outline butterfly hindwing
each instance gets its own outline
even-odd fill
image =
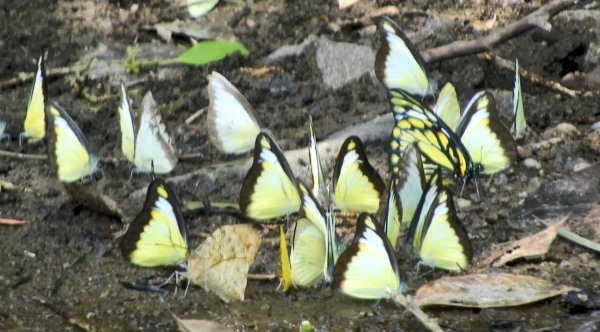
[[[401,288],[398,264],[392,246],[375,218],[368,214],[362,212],[358,218],[355,236],[352,243],[339,257],[334,270],[334,285],[347,295],[352,297],[364,299],[374,299],[387,298]]]
[[[316,139],[313,129],[312,120],[312,116],[309,120],[309,132],[310,138],[309,145],[309,162],[313,184],[312,193],[322,202],[326,201],[328,195],[327,190],[327,186],[325,182],[324,174],[322,165],[317,146]]]
[[[39,140],[45,137],[46,131],[45,112],[45,108],[48,102],[47,86],[46,79],[46,68],[47,52],[38,59],[38,65],[31,91],[24,123],[24,132],[20,135],[31,140]]]
[[[242,184],[239,201],[241,211],[247,216],[255,220],[264,221],[289,215],[299,210],[301,202],[293,173],[279,146],[269,134],[262,132],[256,138],[253,163]]]
[[[419,203],[420,198],[426,185],[425,176],[421,155],[417,147],[411,144],[404,152],[401,161],[400,167],[396,188],[401,204],[402,209],[401,224],[401,229],[404,231],[408,229]]]
[[[362,143],[359,138],[355,136],[351,136],[344,141],[336,160],[333,176],[333,200],[336,208],[342,210],[347,210],[361,212],[376,213],[379,208],[381,198],[385,189],[385,184],[376,170],[368,161]]]
[[[185,262],[187,251],[187,233],[181,211],[179,202],[173,190],[164,180],[157,178],[149,185],[145,202],[142,210],[132,222],[122,240],[121,245],[123,256],[136,265],[145,267],[168,266],[180,265]]]
[[[383,231],[387,236],[392,246],[395,248],[402,231],[402,204],[398,193],[397,186],[398,181],[393,176],[389,182],[387,193],[387,198],[383,216],[382,215],[383,227]]]
[[[81,130],[64,109],[54,102],[49,107],[49,113],[52,119],[53,136],[51,146],[51,150],[56,166],[58,179],[63,182],[73,182],[81,179],[94,173],[98,170],[98,159],[91,151],[90,145]]]
[[[435,106],[434,111],[444,122],[451,130],[456,131],[459,123],[461,114],[460,107],[457,97],[456,91],[454,87],[451,83],[446,83],[440,92],[437,100]]]
[[[229,154],[241,154],[249,151],[254,147],[255,140],[261,129],[251,106],[241,93],[224,77],[217,72],[212,72],[208,77],[209,82],[208,89],[210,103],[207,116],[207,128],[211,142],[220,150]]]
[[[375,71],[378,78],[388,89],[400,89],[412,95],[423,98],[436,90],[435,83],[430,76],[424,61],[419,52],[394,22],[388,18],[384,18],[379,22],[378,29],[382,39],[380,48],[377,51],[375,63]]]
[[[135,135],[136,131],[135,124],[135,117],[131,102],[127,95],[126,89],[124,83],[121,83],[121,102],[118,108],[118,114],[121,133],[121,150],[123,154],[129,162],[133,163],[135,154]]]

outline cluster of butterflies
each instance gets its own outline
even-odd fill
[[[30,96],[24,124],[24,130],[20,136],[20,143],[25,139],[32,141],[41,141],[46,135],[47,130],[54,134],[50,136],[50,150],[51,160],[55,164],[58,178],[61,182],[70,183],[92,176],[100,169],[98,157],[94,154],[88,141],[79,127],[63,108],[55,102],[50,102],[48,96],[45,69],[47,58],[47,53],[39,58],[38,65]],[[169,173],[176,165],[178,160],[171,140],[157,110],[157,106],[152,96],[151,92],[147,92],[142,101],[142,109],[136,121],[136,117],[126,92],[124,84],[121,84],[121,103],[118,108],[119,121],[121,130],[121,150],[126,159],[134,165],[133,172],[162,174]]]

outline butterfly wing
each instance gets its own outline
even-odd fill
[[[186,4],[189,15],[194,18],[199,17],[204,15],[214,8],[218,4],[219,0],[186,0]]]
[[[89,144],[87,140],[80,129],[64,109],[54,102],[50,107],[50,114],[53,119],[53,127],[54,137],[51,152],[52,150],[57,170],[57,175],[60,181],[69,183],[79,180],[94,173],[98,170],[98,159],[91,151]]]
[[[300,209],[300,217],[296,223],[293,238],[290,259],[293,283],[297,286],[302,287],[307,287],[315,285],[324,278],[329,280],[328,273],[329,264],[328,259],[328,255],[331,245],[328,241],[327,221],[325,216],[325,212],[305,185],[299,182],[299,186],[302,200],[302,205]]]
[[[437,187],[433,190],[435,194],[433,199],[422,206],[427,215],[418,252],[419,257],[424,264],[430,266],[452,271],[458,271],[463,270],[472,262],[472,245],[466,230],[457,217],[450,191],[445,188]]]
[[[139,266],[148,267],[179,265],[185,262],[187,251],[187,233],[180,208],[180,204],[173,190],[164,180],[157,178],[149,185],[145,202],[142,210],[132,222],[122,240],[121,247],[123,255],[132,263]]]
[[[457,129],[460,119],[460,106],[458,102],[456,91],[454,87],[451,83],[446,83],[440,92],[437,101],[435,105],[434,111],[444,122],[450,129],[454,131]]]
[[[279,231],[280,258],[281,276],[281,288],[283,292],[286,292],[293,284],[292,274],[291,267],[290,259],[286,242],[285,237],[285,233],[282,226],[280,224]]]
[[[468,179],[474,176],[474,166],[469,153],[458,137],[433,111],[411,96],[400,90],[394,90],[390,92],[390,101],[393,111],[395,123],[392,133],[390,161],[393,174],[399,174],[400,170],[398,166],[403,152],[409,144],[415,144],[424,158],[424,162],[437,165],[451,172],[459,179]]]
[[[261,129],[252,108],[248,102],[243,96],[227,79],[217,72],[212,72],[208,77],[209,82],[208,89],[210,103],[207,116],[207,128],[211,142],[220,150],[229,154],[240,154],[248,152],[253,148],[255,140]]]
[[[46,74],[45,65],[47,57],[47,52],[38,59],[38,66],[29,99],[26,116],[24,123],[24,131],[20,136],[35,140],[43,139],[46,133],[45,112],[44,110],[47,103],[47,97]]]
[[[377,51],[375,63],[375,71],[378,78],[388,89],[400,89],[412,95],[423,98],[436,90],[435,83],[430,77],[424,61],[418,51],[410,41],[393,21],[388,18],[383,18],[379,23],[378,28],[382,41],[381,46]]]
[[[255,220],[264,221],[289,215],[298,211],[301,202],[293,173],[280,148],[270,135],[262,132],[256,138],[253,163],[242,185],[239,202],[241,211],[247,216]]]
[[[226,303],[233,301],[243,301],[247,281],[248,271],[254,260],[261,243],[261,237],[258,231],[248,224],[239,224],[237,225],[226,225],[219,228],[195,250],[190,253],[188,273],[192,282],[208,291],[212,291]]]
[[[513,112],[514,116],[513,123],[513,130],[514,136],[518,139],[523,137],[525,130],[527,126],[524,113],[524,109],[521,88],[518,59],[515,62],[515,80],[513,92]]]
[[[325,182],[323,170],[317,147],[316,139],[314,133],[312,123],[312,116],[309,120],[309,131],[310,135],[309,148],[309,161],[313,183],[313,187],[312,192],[314,196],[318,198],[321,202],[325,201],[328,195],[327,192],[327,187]]]
[[[135,145],[135,118],[130,99],[128,98],[124,83],[121,83],[121,103],[118,108],[119,123],[121,132],[121,151],[128,161],[134,163]]]
[[[503,126],[498,117],[492,95],[484,91],[481,91],[473,96],[461,118],[459,126],[456,132],[464,146],[467,149],[471,159],[477,168],[477,172],[487,174],[494,174],[507,168],[515,161],[517,153],[516,148],[516,144],[509,131]]]
[[[389,184],[387,192],[388,194],[384,214],[383,230],[393,247],[395,248],[401,233],[402,227],[402,206],[396,185],[398,181],[394,178],[391,178]]]
[[[333,185],[334,189],[333,200],[336,208],[342,210],[347,210],[361,212],[376,213],[379,208],[381,198],[385,189],[385,184],[376,170],[368,161],[362,143],[359,138],[355,136],[351,136],[344,141],[336,160],[333,177]]]
[[[138,130],[135,141],[135,146],[134,163],[136,172],[147,173],[153,172],[157,174],[163,174],[171,172],[176,165],[178,160],[171,139],[167,134],[165,125],[161,122],[161,118],[157,110],[157,105],[149,90],[145,95],[142,101],[142,111],[139,122]]]
[[[399,276],[399,269],[392,246],[376,220],[372,216],[362,212],[358,219],[355,237],[352,243],[339,257],[334,270],[334,285],[347,295],[352,297],[364,299],[373,299],[388,298],[390,293],[398,291],[401,287]]]
[[[422,241],[429,215],[430,207],[434,206],[434,202],[437,194],[442,185],[441,171],[438,169],[429,179],[420,196],[419,201],[414,211],[414,213],[405,241],[407,248],[414,253],[418,253],[420,246],[421,248]]]
[[[417,147],[411,144],[405,151],[402,157],[400,167],[400,172],[398,178],[396,187],[401,205],[402,216],[401,217],[401,230],[408,229],[418,206],[420,198],[426,185],[425,176],[421,155]]]

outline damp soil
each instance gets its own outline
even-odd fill
[[[322,288],[292,291],[286,295],[277,290],[278,280],[249,280],[245,302],[228,304],[192,285],[186,292],[168,284],[162,294],[125,289],[123,283],[160,283],[171,275],[172,270],[136,268],[122,258],[114,235],[124,227],[118,220],[86,209],[74,202],[54,176],[48,161],[0,157],[0,180],[14,185],[13,189],[0,191],[0,217],[27,220],[24,226],[0,226],[0,330],[176,330],[173,316],[214,320],[238,330],[298,330],[300,322],[307,319],[320,331],[422,330],[417,320],[388,301],[367,302],[350,299]],[[306,147],[306,119],[312,115],[318,140],[352,124],[363,122],[387,111],[384,87],[367,75],[335,91],[325,87],[312,50],[277,63],[283,71],[255,78],[241,73],[239,67],[262,67],[265,56],[284,45],[301,43],[309,34],[375,47],[374,30],[355,24],[339,26],[360,14],[360,8],[341,12],[333,1],[263,1],[221,4],[216,11],[230,11],[226,23],[251,52],[247,58],[237,55],[204,67],[149,68],[136,75],[127,73],[82,81],[86,95],[109,97],[104,102],[94,102],[72,89],[73,74],[48,77],[49,94],[76,119],[98,155],[108,161],[103,165],[104,179],[96,185],[119,203],[130,221],[140,209],[144,197],[131,194],[148,186],[149,176],[135,176],[129,181],[129,164],[113,161],[120,158],[116,112],[119,80],[133,81],[132,94],[138,105],[145,91],[151,90],[181,153],[202,153],[203,157],[180,162],[172,175],[179,175],[232,158],[219,153],[208,141],[203,115],[187,125],[184,120],[207,105],[206,76],[215,69],[231,80],[253,105],[262,124],[276,134],[284,149]],[[187,20],[185,11],[170,1],[36,1],[0,2],[0,82],[21,73],[34,72],[37,56],[49,50],[49,68],[70,67],[101,45],[122,51],[115,61],[122,61],[126,47],[139,43],[164,44],[162,39],[145,27],[176,19]],[[593,164],[599,156],[579,140],[568,141],[545,152],[531,155],[541,164],[541,170],[526,168],[520,162],[502,174],[479,180],[479,197],[474,186],[465,187],[460,217],[471,235],[477,256],[489,249],[491,244],[515,240],[542,228],[524,202],[536,193],[537,188],[573,172],[573,165],[579,157]],[[560,297],[521,307],[478,310],[438,308],[426,310],[447,330],[572,330],[590,318],[590,314],[573,315]],[[569,72],[584,71],[584,53],[590,39],[590,27],[558,25],[550,33],[535,28],[495,48],[496,53],[510,59],[518,57],[522,66],[556,81]],[[403,1],[400,24],[413,33],[431,17],[450,17],[446,32],[423,39],[422,49],[457,40],[477,37],[468,28],[468,20],[497,18],[503,25],[534,10],[530,2],[504,6],[500,0],[479,8],[474,2]],[[540,133],[564,121],[584,131],[597,121],[599,98],[570,98],[523,80],[531,134],[519,146],[541,140]],[[463,104],[476,89],[488,89],[498,96],[498,109],[505,120],[509,118],[513,71],[501,69],[472,55],[430,65],[438,82],[453,81]],[[519,263],[507,268],[511,272],[527,274],[597,292],[598,256],[559,239],[545,258]],[[24,117],[30,86],[29,82],[0,90],[0,119],[6,121],[11,140],[0,142],[1,149],[30,154],[46,154],[45,143],[19,145],[18,138]],[[175,186],[181,200],[236,201],[241,182],[228,179],[191,179]],[[184,211],[192,249],[219,225],[246,222],[233,217]],[[263,227],[263,244],[250,272],[254,274],[279,273],[275,228]],[[425,283],[446,274],[441,271],[416,273],[415,263],[401,258],[402,278],[412,292]],[[387,174],[384,141],[366,145],[369,157],[382,174]],[[189,45],[183,38],[171,43]],[[390,4],[386,1],[376,1],[379,6]]]

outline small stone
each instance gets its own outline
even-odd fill
[[[580,131],[572,124],[563,122],[559,124],[554,127],[548,128],[542,135],[543,139],[557,138],[561,138],[565,139],[567,138],[571,139],[576,138],[581,135]]]
[[[260,309],[262,311],[270,311],[271,307],[269,304],[265,304],[261,306]]]
[[[541,164],[536,160],[532,158],[528,158],[524,160],[523,160],[522,164],[527,168],[534,169],[539,169],[541,168]]]
[[[586,160],[579,158],[575,163],[573,167],[573,171],[576,172],[578,172],[591,166],[591,164]]]
[[[459,209],[461,210],[470,208],[472,206],[472,202],[471,200],[459,197],[460,198],[456,199],[456,204],[458,208]]]

